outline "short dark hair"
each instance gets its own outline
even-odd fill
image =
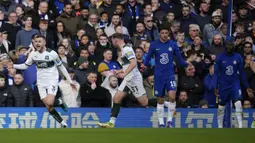
[[[109,51],[113,53],[111,49],[107,48],[108,49],[105,49],[103,53],[105,53]]]
[[[29,18],[33,19],[32,18],[32,16],[30,15],[26,15],[23,17],[23,21],[25,21]]]
[[[164,25],[160,25],[159,28],[159,33],[161,30],[165,30],[169,31],[169,28],[168,27]]]
[[[190,50],[188,51],[187,52],[187,58],[188,58],[193,55],[197,54],[195,50]]]
[[[108,36],[104,33],[99,36],[100,37],[107,37],[108,39]]]
[[[112,38],[115,39],[122,39],[123,40],[124,39],[123,34],[117,33],[116,33],[112,35]]]
[[[149,5],[152,6],[151,3],[146,3],[143,5],[143,9],[147,8],[145,7]]]
[[[180,31],[177,32],[177,36],[179,34],[185,34],[185,32],[180,30]]]
[[[67,1],[67,2],[64,3],[64,7],[68,6],[66,5],[71,5],[72,7],[72,4],[71,3]]]
[[[104,11],[100,13],[100,17],[104,16],[103,15],[103,14],[107,14],[108,16],[108,13]]]
[[[144,52],[143,48],[139,47],[137,47],[136,46],[135,51],[138,49],[143,51]]]
[[[45,40],[46,40],[45,36],[41,35],[37,35],[35,38],[35,39],[40,38],[44,39]]]
[[[182,9],[186,7],[187,8],[189,8],[189,11],[191,9],[189,5],[184,5],[183,4]]]

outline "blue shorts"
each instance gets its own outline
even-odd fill
[[[154,95],[157,97],[164,97],[165,95],[165,90],[169,91],[173,90],[176,91],[176,82],[174,77],[172,78],[167,78],[163,76],[155,76],[154,79]]]
[[[233,101],[237,101],[242,99],[242,93],[241,89],[240,84],[235,84],[231,87],[229,87],[219,86],[219,103],[220,105],[224,105],[231,100]]]

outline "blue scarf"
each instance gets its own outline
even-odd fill
[[[140,18],[139,17],[139,9],[137,3],[135,7],[136,19]],[[134,19],[132,9],[130,5],[128,4],[129,13],[132,18],[133,19]]]

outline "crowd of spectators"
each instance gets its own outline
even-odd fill
[[[33,40],[38,34],[46,37],[46,47],[56,51],[67,69],[76,86],[76,91],[72,88],[65,78],[60,77],[58,96],[62,97],[69,107],[111,107],[112,99],[122,79],[108,74],[113,70],[120,69],[120,53],[111,43],[111,36],[115,33],[122,33],[126,43],[132,45],[136,55],[138,67],[144,78],[144,85],[148,98],[155,98],[153,87],[154,81],[153,74],[155,62],[152,58],[148,67],[144,66],[143,61],[152,42],[159,39],[159,26],[163,25],[168,27],[170,31],[169,39],[176,41],[184,59],[192,63],[194,67],[190,70],[186,70],[180,66],[178,62],[174,62],[176,69],[176,79],[178,84],[177,101],[177,108],[216,108],[218,102],[211,83],[214,72],[213,64],[216,56],[224,51],[224,45],[228,31],[228,24],[232,24],[232,32],[236,51],[243,57],[245,73],[251,88],[255,91],[255,16],[255,0],[235,0],[232,15],[232,23],[228,23],[228,0],[126,0],[122,1],[116,0],[22,0],[0,0],[0,107],[39,107],[43,106],[38,94],[38,90],[36,86],[36,64],[23,71],[18,71],[7,66],[9,61],[19,64],[25,62],[31,51],[35,50],[33,46]],[[134,96],[130,92],[122,102],[122,107],[141,107]],[[249,98],[244,89],[243,96],[243,108],[255,108],[255,99]]]

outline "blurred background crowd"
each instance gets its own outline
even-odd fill
[[[47,48],[55,50],[68,70],[71,77],[75,82],[76,90],[72,88],[65,78],[60,77],[58,96],[62,97],[69,107],[112,107],[112,98],[116,92],[121,80],[113,75],[109,76],[109,71],[120,69],[122,65],[118,63],[120,53],[111,43],[111,36],[115,33],[122,33],[126,43],[132,45],[136,55],[138,67],[144,78],[144,85],[148,98],[155,98],[153,89],[154,81],[153,73],[155,64],[154,60],[150,60],[150,66],[145,67],[143,63],[151,42],[159,39],[159,33],[158,28],[161,24],[166,26],[170,29],[169,39],[176,41],[184,59],[192,63],[194,67],[188,71],[175,62],[176,79],[178,84],[177,101],[177,108],[216,108],[218,102],[211,83],[214,70],[213,66],[216,56],[224,51],[224,45],[226,38],[228,24],[232,24],[232,33],[235,46],[235,51],[242,55],[244,62],[244,69],[251,88],[255,91],[255,23],[255,0],[235,0],[232,15],[232,23],[228,23],[228,0],[105,0],[0,0],[0,107],[39,107],[44,106],[40,100],[36,84],[36,66],[32,65],[26,71],[19,71],[7,66],[10,60],[17,64],[24,63],[29,55],[34,50],[33,39],[38,35],[45,35]],[[122,103],[122,107],[141,107],[134,96],[130,92]],[[254,108],[255,100],[248,97],[244,89],[243,96],[243,108]]]

